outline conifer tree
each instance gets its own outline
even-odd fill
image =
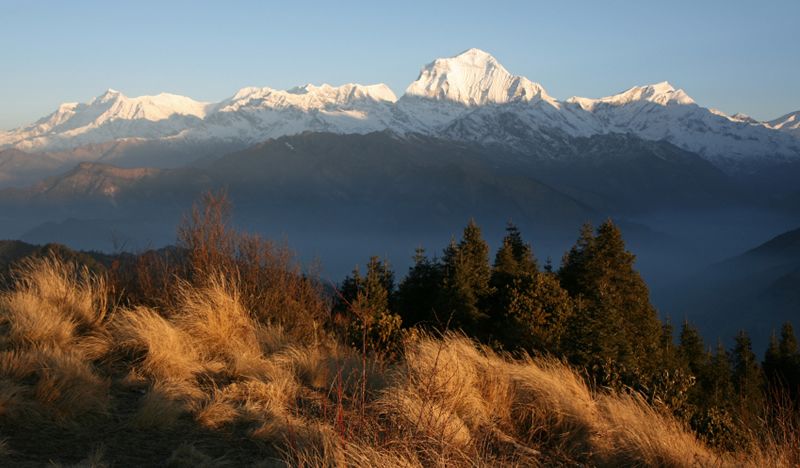
[[[537,263],[530,244],[524,242],[520,231],[513,223],[509,222],[506,228],[506,234],[496,255],[492,275],[505,275],[517,277],[526,274],[533,273],[538,271]]]
[[[631,373],[643,375],[654,372],[659,366],[658,352],[661,333],[661,326],[655,311],[649,300],[649,293],[643,280],[633,267],[635,256],[626,250],[620,231],[611,221],[606,221],[597,230],[597,234],[592,237],[591,226],[585,224],[575,246],[565,255],[562,268],[559,273],[562,284],[576,300],[576,309],[568,329],[572,344],[571,357],[579,364],[588,364],[592,362],[611,363]]]
[[[782,368],[782,363],[779,340],[774,330],[770,337],[770,339],[762,366],[767,381],[771,386],[776,387],[784,385],[781,366]]]
[[[405,325],[410,326],[421,324],[426,326],[444,328],[447,318],[439,316],[442,283],[443,279],[442,264],[436,259],[429,259],[422,248],[418,248],[415,253],[414,264],[398,288],[396,304],[396,310],[401,316]]]
[[[445,250],[443,259],[444,275],[444,302],[447,312],[452,313],[453,324],[474,336],[483,335],[485,331],[481,326],[488,316],[482,309],[484,301],[489,297],[492,290],[490,284],[491,271],[489,264],[489,246],[482,237],[480,229],[474,220],[470,220],[463,233],[461,241],[456,245],[453,240]]]
[[[591,292],[590,270],[589,259],[592,254],[594,242],[593,228],[591,224],[586,223],[582,225],[579,237],[574,246],[564,255],[558,275],[561,285],[574,300],[575,308],[566,327],[566,338],[563,350],[572,361],[579,365],[589,366],[613,357],[614,349],[611,337],[613,330],[621,328],[619,323],[610,324],[617,317],[603,317],[602,311],[596,306],[592,296],[587,297],[586,292]]]
[[[781,356],[786,357],[790,357],[796,355],[798,352],[798,346],[797,339],[794,333],[791,322],[787,322],[782,325],[781,332],[781,337],[779,345],[779,351]]]
[[[354,269],[352,275],[345,279],[340,289],[340,301],[338,310],[348,316],[349,320],[347,330],[348,339],[353,346],[366,348],[376,351],[384,351],[395,352],[400,344],[401,318],[390,311],[390,301],[394,286],[394,275],[386,262],[382,261],[377,257],[371,257],[368,263],[366,275],[362,277],[358,268]]]
[[[798,342],[790,322],[786,322],[782,327],[781,332],[781,337],[779,345],[780,361],[780,372],[784,382],[784,386],[795,403],[800,403],[800,354],[798,351]]]
[[[780,397],[784,394],[788,395],[793,401],[797,402],[800,395],[800,355],[796,338],[791,323],[786,322],[782,327],[780,339],[773,334],[763,362],[763,368],[771,393],[780,392],[773,396]]]
[[[680,367],[680,361],[678,353],[678,349],[675,345],[674,340],[674,328],[669,317],[662,323],[661,335],[659,345],[659,352],[661,356],[661,366],[666,369],[673,370]]]
[[[497,335],[507,349],[521,349],[531,352],[561,353],[561,344],[564,337],[567,322],[573,313],[573,302],[567,293],[561,286],[556,276],[552,273],[536,272],[521,275],[513,279],[512,283],[504,288],[504,313],[498,322],[499,328]]]
[[[731,359],[729,354],[721,342],[718,342],[715,353],[710,358],[706,372],[701,373],[699,380],[704,390],[705,401],[703,403],[707,406],[712,406],[721,407],[729,405],[734,394],[732,383]]]
[[[703,340],[698,330],[687,321],[684,320],[681,330],[679,341],[679,355],[682,362],[695,377],[699,377],[708,363],[708,353],[706,353]]]
[[[731,360],[733,383],[734,390],[744,409],[751,415],[756,415],[761,409],[763,402],[763,374],[756,357],[752,350],[751,340],[743,329],[736,335],[734,348],[731,353]]]

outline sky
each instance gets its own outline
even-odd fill
[[[759,119],[770,119],[800,109],[800,50],[797,32],[800,28],[800,0],[750,1],[567,1],[367,1],[283,2],[261,1],[79,1],[0,0],[0,130],[28,124],[54,111],[61,102],[85,102],[112,87],[130,96],[171,92],[210,102],[225,99],[244,86],[267,86],[284,89],[303,84],[386,83],[400,96],[426,63],[476,47],[491,53],[511,72],[541,83],[550,95],[563,100],[571,96],[602,97],[636,86],[667,80],[693,97],[699,104],[729,113],[742,112]]]

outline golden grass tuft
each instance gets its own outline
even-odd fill
[[[197,346],[187,334],[154,310],[144,307],[140,307],[130,310],[123,310],[118,313],[111,325],[117,349],[135,356],[134,365],[136,370],[153,379],[176,380],[186,381],[193,378],[204,369]]]
[[[191,337],[205,359],[220,362],[223,370],[233,375],[244,375],[259,376],[264,369],[264,362],[260,348],[258,326],[241,304],[236,287],[220,275],[213,275],[204,287],[196,288],[184,282],[179,289],[179,302],[178,311],[172,319],[178,328]]]
[[[22,423],[31,418],[43,418],[66,423],[84,415],[104,413],[107,409],[109,381],[98,373],[94,362],[105,356],[108,351],[110,338],[105,329],[108,291],[104,280],[73,264],[62,262],[53,257],[25,261],[15,272],[15,288],[0,295],[0,414],[17,423]]]

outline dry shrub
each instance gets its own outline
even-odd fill
[[[236,422],[246,422],[256,426],[271,422],[275,419],[285,419],[291,415],[290,406],[297,394],[298,386],[295,380],[291,376],[281,372],[276,372],[269,381],[253,380],[247,380],[230,384],[223,387],[214,389],[213,393],[200,405],[195,417],[199,423],[208,428],[215,428]]]
[[[715,453],[699,441],[696,436],[675,420],[656,411],[637,395],[603,395],[596,401],[602,418],[600,425],[593,436],[592,445],[599,459],[608,465],[661,466],[714,466],[733,462]]]
[[[12,290],[0,296],[0,323],[4,330],[0,343],[5,348],[38,345],[66,347],[95,334],[100,334],[99,338],[103,337],[104,320],[107,309],[108,292],[105,280],[72,263],[65,263],[54,257],[25,260],[14,272],[15,286]],[[99,339],[93,345],[102,347],[98,350],[90,348],[82,350],[96,356],[104,354],[105,340]]]
[[[191,379],[198,373],[204,370],[197,347],[188,334],[163,317],[157,312],[148,308],[140,307],[135,309],[119,311],[112,324],[116,347],[125,354],[134,358],[134,369],[155,380],[168,380],[185,381]]]
[[[789,393],[785,389],[773,388],[769,393],[771,402],[766,413],[766,417],[760,421],[760,427],[754,430],[749,431],[746,445],[750,447],[751,457],[754,463],[763,466],[800,466],[800,403],[793,401]]]
[[[35,400],[46,409],[53,416],[61,420],[70,421],[81,415],[93,412],[103,412],[107,409],[109,386],[108,380],[98,375],[93,367],[87,364],[84,357],[72,352],[57,349],[37,349],[37,365],[39,369],[38,380],[34,388]]]
[[[64,422],[69,422],[84,415],[101,414],[107,409],[109,381],[100,376],[94,362],[106,355],[109,348],[109,335],[106,329],[106,320],[108,291],[104,280],[73,264],[62,262],[53,256],[25,261],[15,272],[15,288],[0,295],[0,395],[0,416],[19,423],[35,417]]]
[[[408,468],[420,468],[424,466],[415,453],[409,450],[398,449],[394,450],[383,449],[370,444],[344,443],[344,454],[346,466],[357,468],[385,467]],[[306,466],[313,466],[313,463],[306,463]]]
[[[225,278],[237,286],[238,301],[259,323],[280,326],[294,342],[307,342],[317,337],[322,325],[329,317],[330,305],[313,270],[305,271],[292,250],[284,243],[276,243],[251,234],[243,233],[231,227],[230,218],[231,205],[225,191],[205,193],[178,227],[178,247],[146,252],[139,255],[122,257],[113,265],[110,275],[114,288],[130,307],[145,305],[161,310],[168,316],[181,302],[180,291],[185,283],[202,288],[218,278]]]
[[[284,244],[278,244],[255,235],[240,232],[230,227],[230,217],[231,205],[225,191],[214,193],[208,192],[194,205],[190,214],[183,222],[178,231],[179,244],[186,254],[185,272],[181,275],[194,285],[203,286],[206,281],[221,277],[231,279],[237,285],[241,304],[259,321],[266,324],[279,325],[297,341],[303,341],[315,335],[319,327],[329,316],[330,305],[321,291],[321,284],[311,272],[304,272],[294,253]]]
[[[406,433],[407,440],[414,445],[417,452],[425,452],[423,457],[429,459],[470,457],[477,454],[475,448],[481,435],[481,428],[486,426],[491,416],[485,400],[481,394],[481,362],[486,358],[469,340],[452,338],[448,343],[427,339],[415,340],[407,344],[402,371],[394,379],[394,385],[384,390],[376,404],[379,412],[397,428]]]
[[[283,359],[273,359],[267,350],[278,351],[286,341],[279,327],[260,325],[242,306],[237,286],[218,275],[203,282],[205,286],[195,287],[186,282],[180,284],[175,309],[166,317],[149,308],[128,309],[119,311],[112,325],[120,358],[132,359],[135,366],[128,381],[134,383],[143,379],[149,385],[134,422],[138,427],[168,427],[175,424],[183,414],[189,414],[203,427],[214,430],[229,426],[247,426],[253,440],[278,444],[286,441],[269,428],[283,427],[284,421],[294,420],[291,412],[299,387],[290,366]],[[293,422],[296,432],[305,434],[304,423]]]
[[[264,372],[265,364],[261,353],[258,330],[260,326],[250,316],[241,303],[237,288],[222,276],[216,276],[207,281],[207,286],[196,288],[184,283],[179,289],[180,304],[172,320],[176,326],[190,336],[207,361],[220,362],[221,368],[231,375],[240,376],[244,375],[257,376]]]
[[[345,453],[340,436],[333,428],[324,423],[288,418],[282,421],[277,419],[264,425],[256,431],[255,436],[275,441],[282,441],[279,451],[284,461],[290,466],[304,466],[337,467],[346,466],[345,459]]]
[[[521,362],[506,365],[513,386],[512,405],[511,411],[514,425],[517,429],[521,439],[529,442],[548,444],[581,456],[591,450],[586,444],[599,419],[594,398],[584,381],[575,371],[558,361],[543,359],[533,360],[529,358]]]
[[[204,396],[201,390],[192,382],[174,379],[162,379],[153,381],[141,399],[138,410],[131,422],[134,427],[141,428],[168,428],[174,426],[183,414],[189,413]]]
[[[383,422],[385,438],[381,443],[396,457],[400,452],[409,463],[470,465],[475,464],[547,464],[556,462],[551,458],[544,458],[543,453],[560,460],[612,466],[623,465],[652,466],[727,465],[745,461],[730,456],[716,454],[676,421],[655,411],[638,397],[618,394],[593,394],[579,375],[563,363],[546,359],[513,360],[478,347],[464,337],[449,335],[440,340],[424,336],[407,344],[404,361],[373,407]]]

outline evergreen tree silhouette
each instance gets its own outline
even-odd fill
[[[482,308],[485,300],[490,296],[492,289],[490,285],[491,271],[489,264],[489,248],[482,236],[480,229],[472,218],[463,231],[462,239],[457,245],[453,239],[445,250],[443,259],[444,277],[443,285],[444,297],[443,303],[447,312],[452,314],[453,324],[457,327],[474,336],[484,337],[486,330],[482,327],[488,316]]]

